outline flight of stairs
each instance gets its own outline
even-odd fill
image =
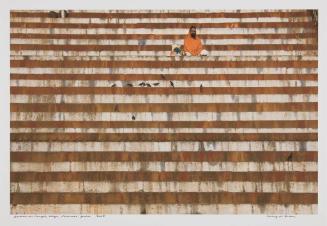
[[[315,15],[309,10],[252,10],[218,11],[182,10],[137,10],[85,11],[69,10],[67,18],[49,18],[49,11],[27,11],[13,10],[11,14],[11,36],[10,51],[11,57],[11,213],[157,213],[272,214],[276,213],[309,214],[317,213],[317,158],[318,96],[317,25],[313,19]],[[172,44],[182,45],[190,25],[195,25],[204,47],[210,54],[206,57],[171,56]],[[63,192],[80,193],[63,197]],[[157,185],[160,181],[171,185]],[[80,172],[90,172],[88,177]],[[177,176],[176,171],[184,172]],[[100,192],[119,192],[106,194]]]

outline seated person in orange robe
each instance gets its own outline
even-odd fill
[[[208,55],[208,51],[204,50],[202,44],[201,39],[197,37],[196,32],[196,28],[195,26],[191,26],[188,34],[185,38],[184,41],[184,49],[185,55],[190,56],[197,56],[201,55],[202,56],[206,56]]]

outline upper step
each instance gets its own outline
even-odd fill
[[[70,11],[67,18],[50,18],[47,11],[11,11],[11,23],[12,33],[18,33],[19,28],[26,28],[28,32],[33,28],[34,32],[46,33],[41,28],[52,28],[54,33],[61,32],[65,33],[63,29],[70,29],[68,33],[75,33],[79,30],[88,29],[88,33],[95,31],[98,33],[134,33],[137,31],[141,34],[150,30],[150,34],[156,33],[177,34],[186,32],[182,29],[187,29],[192,25],[197,25],[200,34],[210,34],[214,28],[214,34],[220,33],[226,31],[234,31],[244,33],[246,29],[253,30],[257,33],[262,33],[256,30],[260,29],[264,31],[272,28],[277,29],[276,33],[283,31],[283,28],[292,28],[291,33],[295,31],[293,28],[311,29],[315,28],[314,23],[310,12],[304,10],[300,11],[278,11],[232,12],[192,11],[178,11],[174,12],[166,11],[162,11],[158,12],[154,11],[117,11],[113,10],[104,12],[99,11],[93,12],[86,12]],[[155,31],[162,29],[167,30],[164,32]],[[128,29],[134,29],[134,32],[129,31]]]
[[[34,55],[45,56],[49,55],[64,56],[143,56],[169,56],[173,44],[181,45],[191,25],[197,25],[197,34],[202,40],[205,49],[209,51],[211,56],[235,56],[258,55],[262,56],[281,55],[316,55],[317,49],[317,29],[310,10],[237,10],[223,11],[197,10],[124,10],[90,11],[81,11],[77,10],[69,11],[67,18],[49,18],[48,11],[35,10],[27,11],[14,9],[11,13],[11,55],[30,56]]]
[[[262,10],[257,10],[214,10],[216,11],[208,10],[69,10],[69,14],[68,17],[73,18],[246,18],[269,17],[303,17],[312,15],[308,10]],[[41,17],[43,18],[48,17],[48,10],[11,10],[11,17]]]
[[[92,23],[97,24],[122,24],[145,23],[207,23],[222,23],[259,22],[313,22],[312,17],[307,16],[295,17],[252,17],[246,18],[238,17],[222,18],[209,18],[205,17],[199,18],[163,18],[159,16],[158,18],[96,18],[92,17],[88,18],[66,17],[68,18],[56,18],[38,17],[33,15],[23,16],[13,16],[10,18],[10,22],[22,22],[31,23],[31,22],[38,23],[60,23],[83,24],[88,24]]]

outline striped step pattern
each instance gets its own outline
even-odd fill
[[[10,14],[11,36],[10,42],[11,73],[10,78],[11,150],[10,159],[11,163],[10,200],[12,214],[312,214],[318,213],[318,88],[317,27],[309,10],[252,10],[218,11],[196,10],[149,10],[69,11],[68,18],[49,18],[48,11],[32,10],[13,10]],[[182,44],[189,27],[194,23],[197,27],[197,32],[209,53],[209,57],[170,56],[171,44]]]

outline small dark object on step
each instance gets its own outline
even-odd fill
[[[150,87],[152,86],[148,83],[146,83],[147,88],[148,87]]]
[[[133,85],[129,83],[127,83],[127,86],[133,87]]]
[[[136,120],[134,119],[136,118],[133,114],[132,119],[132,120]]]
[[[202,92],[203,85],[201,83],[200,88],[200,92]]]
[[[141,82],[140,84],[139,82],[139,86],[145,86],[146,85],[145,82]]]
[[[157,83],[153,83],[154,86],[158,86],[160,83],[158,81]]]
[[[174,87],[174,83],[171,81],[170,80],[170,84],[173,88]]]
[[[292,154],[291,152],[287,159],[287,161],[292,161]]]
[[[161,78],[165,79],[167,78],[163,75],[165,74],[161,74]]]
[[[112,84],[111,87],[116,87],[116,84]]]
[[[146,44],[146,40],[139,40],[138,43],[138,45],[145,45]]]
[[[50,18],[59,18],[60,15],[58,15],[60,14],[54,11],[50,11],[48,15]]]
[[[181,48],[176,47],[172,50],[177,54],[181,54],[182,51]]]
[[[65,18],[68,17],[68,11],[66,10],[60,10],[59,13],[61,18]]]
[[[145,206],[142,206],[141,210],[141,214],[146,214],[146,210]]]

